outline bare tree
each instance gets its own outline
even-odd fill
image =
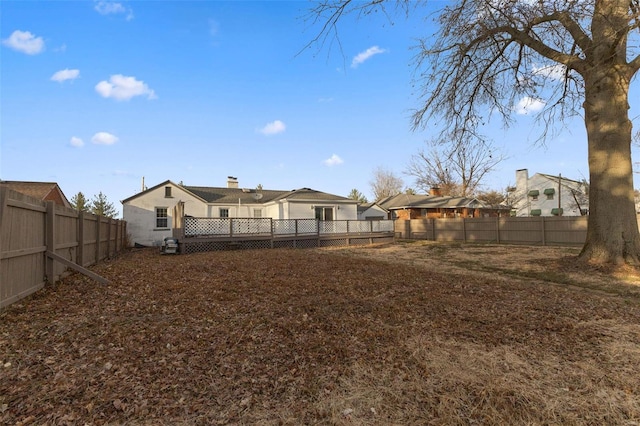
[[[373,177],[370,182],[371,188],[376,202],[384,198],[401,193],[404,185],[403,180],[392,172],[380,166],[373,170]]]
[[[507,200],[506,194],[496,190],[488,190],[490,191],[485,191],[478,193],[476,197],[477,199],[486,203],[491,206],[497,206],[503,203]]]
[[[505,125],[510,124],[516,107],[545,106],[536,116],[545,124],[543,138],[567,118],[583,113],[587,131],[590,191],[589,196],[590,214],[586,239],[580,257],[587,261],[640,264],[640,238],[634,205],[631,152],[632,126],[629,116],[629,86],[640,65],[637,43],[627,43],[631,34],[640,28],[640,0],[459,0],[446,3],[435,16],[439,28],[434,37],[420,40],[416,64],[418,80],[422,86],[423,102],[413,117],[413,128],[420,129],[438,119],[445,129],[455,135],[453,142],[458,143],[478,134],[479,129],[492,115],[501,117]],[[325,22],[315,42],[322,43],[327,34],[335,34],[340,17],[349,12],[364,15],[375,12],[388,13],[388,3],[383,0],[360,2],[349,0],[324,0],[311,11]],[[402,0],[390,3],[402,6],[406,13],[420,13],[430,0],[421,1]]]
[[[435,142],[430,142],[431,148],[428,152],[423,150],[412,156],[405,173],[415,178],[415,183],[419,190],[427,192],[434,187],[438,187],[443,195],[458,196],[472,196],[477,193],[486,175],[495,169],[498,164],[505,159],[501,154],[494,154],[487,144],[479,140],[469,140],[452,146],[440,146]]]

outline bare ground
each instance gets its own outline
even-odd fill
[[[154,250],[133,251],[91,269],[112,281],[107,287],[75,274],[0,313],[0,424],[355,424],[359,425],[420,424],[543,424],[640,425],[640,273],[629,269],[605,270],[577,264],[577,249],[548,247],[471,245],[417,242],[352,248],[215,252],[180,256],[162,256]]]

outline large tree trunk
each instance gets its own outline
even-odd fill
[[[631,152],[631,136],[632,126],[628,116],[628,91],[633,73],[626,61],[627,42],[625,33],[628,23],[629,0],[596,0],[591,26],[593,41],[588,51],[582,75],[585,83],[585,118],[588,140],[588,156],[590,172],[589,205],[590,211],[586,241],[581,254],[582,259],[599,263],[628,263],[638,265],[640,257],[640,236],[635,210]]]
[[[588,222],[587,239],[580,256],[584,260],[600,263],[625,263],[638,264],[640,257],[640,237],[635,209],[631,154],[631,134],[632,126],[628,116],[628,100],[629,78],[623,70],[614,66],[597,69],[585,76],[585,117],[588,139],[588,157],[590,173],[589,204],[590,213]]]

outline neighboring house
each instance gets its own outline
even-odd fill
[[[226,187],[207,187],[180,185],[168,180],[123,200],[123,218],[127,223],[127,230],[131,237],[131,244],[152,245],[160,245],[165,237],[172,236],[173,209],[178,202],[183,202],[185,215],[194,217],[215,218],[261,218],[286,219],[353,220],[357,220],[357,201],[351,199],[306,188],[289,191],[248,189],[239,187],[237,178],[229,176]]]
[[[383,220],[388,218],[389,212],[373,201],[372,203],[362,203],[357,206],[358,220]]]
[[[475,198],[463,197],[442,196],[439,189],[435,188],[431,190],[429,195],[421,195],[401,194],[381,200],[379,203],[383,208],[391,212],[391,219],[447,218],[454,218],[461,217],[465,218],[478,217],[489,217],[508,216],[511,208],[508,206],[491,206]]]
[[[65,207],[72,208],[70,203],[56,182],[39,182],[17,181],[6,181],[0,180],[0,185],[7,188],[42,201],[52,201],[56,204]]]
[[[516,170],[516,188],[509,196],[516,216],[579,216],[588,214],[588,187],[586,183],[559,176],[537,173],[530,177],[527,169]]]

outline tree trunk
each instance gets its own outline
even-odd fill
[[[630,79],[623,67],[610,66],[594,67],[594,71],[585,76],[585,118],[588,140],[588,156],[590,175],[589,200],[589,216],[586,242],[580,255],[581,259],[596,263],[623,263],[638,264],[640,257],[640,236],[635,210],[631,152],[631,134],[632,126],[628,116],[628,94]]]

